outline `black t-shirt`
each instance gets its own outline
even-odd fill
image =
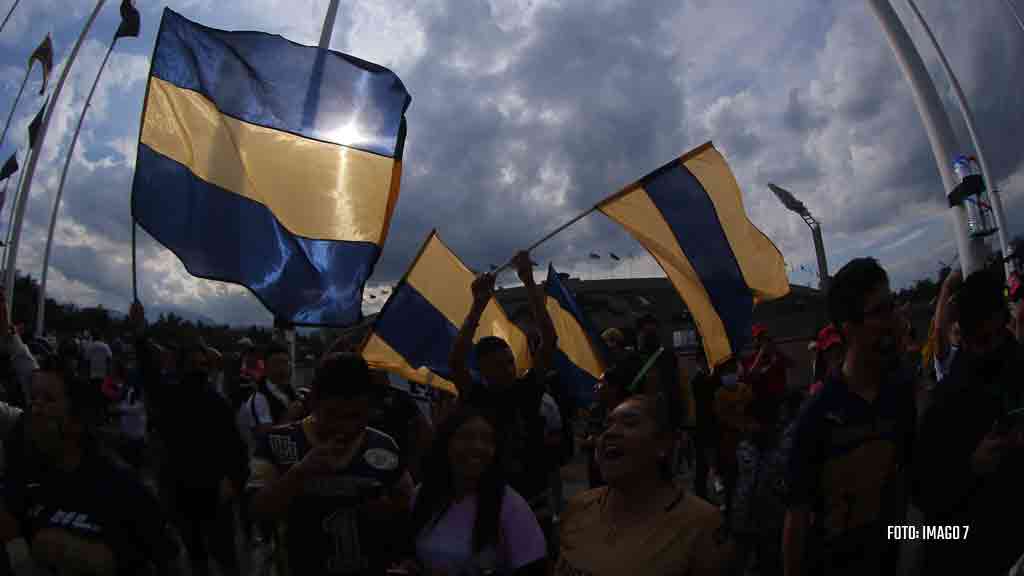
[[[837,574],[886,574],[898,572],[898,543],[888,537],[887,526],[905,524],[910,472],[909,467],[916,422],[913,381],[900,372],[882,382],[875,400],[870,403],[850,390],[840,377],[830,379],[823,390],[807,403],[795,423],[786,466],[786,504],[788,508],[807,508],[815,513],[816,523],[806,548],[812,556],[810,573]]]
[[[386,568],[396,541],[395,528],[359,510],[361,505],[378,497],[398,483],[404,471],[396,442],[389,436],[372,428],[367,428],[362,442],[347,465],[327,475],[309,479],[288,510],[285,541],[291,574],[380,574]],[[303,458],[318,443],[311,418],[303,421],[275,428],[259,441],[253,458],[252,475],[248,484],[249,490],[257,490],[283,475]]]
[[[532,505],[537,504],[536,500],[546,491],[549,459],[544,444],[544,423],[540,413],[541,401],[545,390],[543,380],[534,377],[532,370],[526,374],[507,390],[494,390],[478,383],[474,385],[468,399],[469,404],[494,413],[498,419],[499,433],[504,435],[505,460],[503,467],[509,484]]]
[[[413,442],[411,427],[416,418],[420,415],[419,408],[411,397],[409,393],[391,386],[387,386],[380,392],[373,408],[370,421],[372,427],[392,437],[398,445],[404,461],[408,461]]]
[[[1011,342],[995,362],[972,359],[966,352],[959,353],[949,374],[936,392],[923,420],[916,455],[916,502],[929,525],[971,526],[967,539],[936,541],[926,544],[926,568],[946,573],[1005,574],[1020,555],[1021,545],[1018,531],[1010,529],[1024,514],[1024,501],[1019,494],[1024,482],[1024,452],[1015,449],[1004,452],[996,471],[981,477],[972,472],[971,458],[977,446],[1001,416],[1021,406],[1024,399],[1021,375],[1024,370],[1024,347]]]
[[[143,572],[145,567],[152,564],[163,565],[177,554],[176,544],[169,537],[164,516],[156,499],[141,483],[132,470],[119,467],[94,449],[87,450],[79,467],[71,472],[56,471],[40,465],[25,444],[24,417],[5,444],[8,449],[7,471],[3,484],[3,494],[7,508],[19,522],[29,543],[44,529],[59,529],[85,540],[105,544],[112,552],[118,575],[133,575]]]

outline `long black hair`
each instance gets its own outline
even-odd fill
[[[425,530],[435,525],[454,502],[454,481],[449,455],[451,441],[459,429],[474,418],[481,418],[493,429],[495,440],[495,451],[494,458],[480,478],[476,493],[477,507],[473,530],[472,549],[475,554],[490,545],[497,545],[499,537],[499,524],[506,483],[501,467],[503,451],[503,439],[493,415],[478,408],[464,405],[440,425],[424,465],[424,477],[412,512],[410,542],[413,546],[417,537]]]

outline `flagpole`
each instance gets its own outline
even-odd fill
[[[1000,194],[996,186],[996,182],[990,170],[984,155],[983,148],[975,126],[974,117],[962,88],[949,62],[936,38],[914,0],[906,0],[936,50],[945,73],[956,94],[958,104],[965,121],[968,131],[975,149],[991,201],[993,213],[996,219],[997,234],[1004,260],[1006,273],[1008,278],[1014,267],[1012,261],[1008,258],[1011,254],[1012,248],[1007,241],[1006,221]]]
[[[24,90],[32,68],[32,64],[30,62],[26,70],[24,77],[5,124],[2,134],[0,134],[0,145],[4,142],[11,123],[12,119]]]
[[[329,49],[338,10],[340,4],[340,0],[331,0],[327,12],[318,47],[321,49]]]
[[[11,208],[8,220],[8,225],[5,234],[5,243],[3,253],[3,262],[7,263],[7,258],[13,232],[13,224],[14,218],[20,199],[17,193],[14,196],[11,200]],[[19,171],[19,179],[15,191],[16,192],[20,189],[24,178],[24,170]],[[25,157],[27,161],[28,152]],[[6,274],[6,268],[4,273]]]
[[[83,42],[107,0],[97,0],[97,3],[68,57],[61,74],[48,103],[38,137],[37,146],[31,150],[21,187],[18,195],[21,200],[15,217],[12,240],[6,264],[6,273],[5,284],[8,310],[14,311],[13,305],[15,270],[22,226],[26,207],[30,195],[34,172],[44,146],[45,140],[52,115],[58,104],[60,94]]]
[[[11,232],[14,227],[14,212],[17,211],[17,191],[22,189],[22,181],[25,177],[25,171],[19,170],[17,176],[17,186],[14,187],[14,198],[10,198],[10,212],[7,216],[7,228],[4,232],[3,257],[2,261],[7,262],[7,250],[10,246],[10,240]],[[26,160],[28,160],[28,154],[26,154]]]
[[[880,23],[898,63],[910,85],[915,102],[928,136],[946,196],[952,193],[957,183],[953,174],[951,164],[958,147],[949,117],[943,107],[937,91],[911,38],[888,0],[867,0],[868,5],[874,12]],[[961,268],[965,278],[984,264],[983,252],[984,244],[979,240],[970,238],[966,229],[966,207],[961,203],[950,208],[950,215],[953,224]]]
[[[329,49],[338,10],[341,0],[331,0],[327,11],[318,46],[320,52],[317,57],[315,69],[322,70],[325,57],[325,51]],[[289,346],[290,367],[293,383],[295,379],[296,353],[296,335],[294,325],[288,325],[284,332]],[[319,84],[315,84],[307,98],[307,115],[310,123],[315,121],[319,97]]]
[[[1018,12],[1010,0],[1005,0],[1006,3],[1016,20],[1022,31],[1024,31],[1024,22],[1021,18]]]
[[[21,0],[15,0],[13,4],[3,22],[0,26],[0,33],[5,28],[13,13]]]
[[[52,211],[44,253],[43,265],[39,290],[39,296],[36,320],[36,335],[42,336],[45,318],[45,299],[46,295],[49,263],[56,224],[66,180],[80,133],[88,110],[97,88],[103,72],[118,41],[116,34],[105,55],[86,99],[68,149]]]
[[[539,246],[553,237],[587,216],[598,209],[594,206],[565,223],[534,243],[524,251],[531,252]],[[511,266],[514,259],[514,257],[508,261],[493,272],[494,275],[497,275]]]

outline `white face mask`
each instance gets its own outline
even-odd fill
[[[734,373],[730,374],[722,375],[721,379],[722,385],[726,387],[731,387],[736,385],[738,378],[737,374]]]

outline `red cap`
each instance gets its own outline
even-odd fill
[[[824,351],[837,344],[841,343],[841,339],[839,331],[831,324],[829,324],[820,331],[817,337],[817,349],[820,351]]]
[[[755,324],[752,328],[752,337],[757,338],[762,335],[765,335],[769,332],[766,326],[762,324]]]

